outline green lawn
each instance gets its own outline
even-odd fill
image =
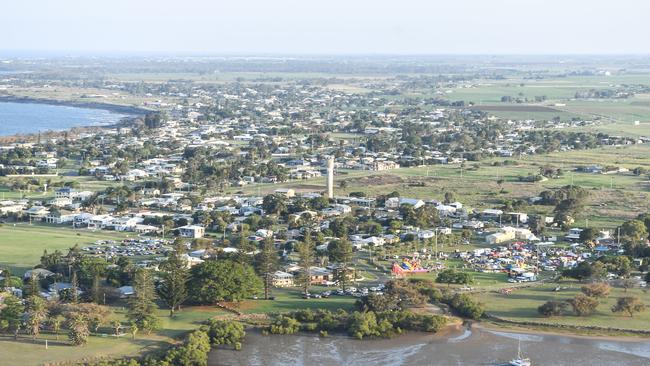
[[[240,307],[242,312],[247,313],[264,313],[287,312],[302,309],[327,309],[333,311],[339,309],[349,310],[353,308],[356,298],[349,296],[332,296],[328,298],[314,299],[303,299],[300,289],[296,288],[282,289],[274,289],[272,295],[275,296],[275,300],[251,300],[243,302]],[[317,293],[327,290],[336,290],[336,288],[328,288],[315,286],[310,289],[310,293]]]
[[[98,240],[120,240],[126,238],[126,234],[109,231],[91,231],[84,229],[78,229],[74,230],[68,227],[38,224],[16,223],[0,224],[0,265],[9,267],[15,274],[20,275],[26,270],[32,268],[37,264],[44,250],[53,251],[57,249],[65,252],[76,244],[82,246],[91,244]]]
[[[475,295],[486,305],[486,311],[491,314],[512,320],[574,325],[585,325],[634,329],[650,329],[650,310],[645,311],[631,318],[626,315],[612,313],[610,309],[616,303],[616,298],[624,296],[638,296],[646,305],[650,305],[650,295],[640,289],[629,289],[626,294],[623,289],[613,288],[609,298],[601,300],[596,313],[590,316],[580,317],[573,315],[569,307],[567,311],[571,315],[549,318],[538,315],[537,307],[550,300],[565,300],[573,297],[580,292],[581,283],[572,281],[559,284],[551,284],[525,289],[517,289],[508,295],[492,292]],[[559,286],[570,288],[557,292],[553,290]]]
[[[125,356],[126,355],[136,355],[159,346],[160,342],[153,339],[147,339],[125,340],[128,336],[118,339],[111,337],[102,338],[93,336],[87,345],[82,347],[73,347],[68,345],[66,337],[62,336],[60,341],[56,341],[53,335],[47,335],[49,349],[45,349],[45,341],[43,336],[34,343],[30,338],[20,338],[16,342],[12,337],[0,336],[0,364],[7,365],[42,365],[46,363],[65,362],[80,362],[85,360]]]

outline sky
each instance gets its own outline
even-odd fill
[[[15,51],[55,52],[67,54],[112,54],[218,55],[239,54],[251,55],[310,54],[638,54],[650,54],[650,0],[324,0],[5,0],[0,5],[0,54]]]

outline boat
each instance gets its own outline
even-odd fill
[[[525,358],[521,356],[521,342],[519,338],[518,345],[518,350],[517,357],[509,362],[508,365],[511,366],[532,366],[531,362],[529,358]]]

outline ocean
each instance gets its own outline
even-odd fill
[[[114,124],[118,122],[123,118],[130,115],[111,112],[106,110],[74,107],[36,103],[26,103],[0,102],[0,136],[35,133],[47,131],[59,131],[81,126],[97,126]]]

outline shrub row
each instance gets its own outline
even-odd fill
[[[401,310],[387,311],[356,311],[351,313],[341,310],[334,312],[326,310],[301,310],[291,313],[278,315],[273,319],[269,328],[269,332],[275,334],[293,334],[299,331],[316,332],[323,334],[332,331],[345,332],[354,337],[360,339],[367,337],[390,337],[407,330],[431,332],[436,332],[446,324],[446,317],[435,315],[418,314],[408,311]]]

